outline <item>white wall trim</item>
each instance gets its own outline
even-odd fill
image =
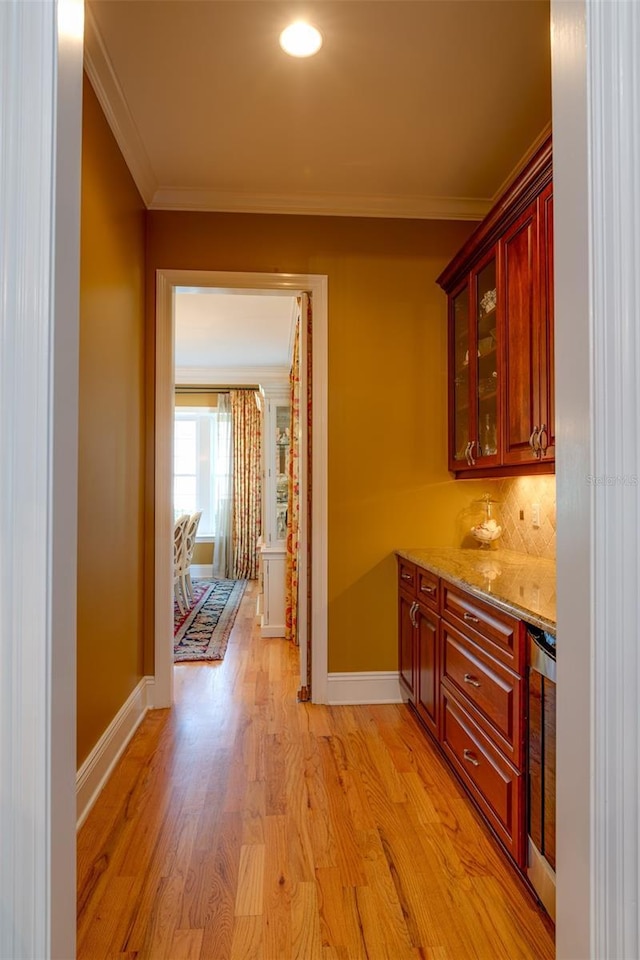
[[[149,207],[157,188],[157,182],[151,163],[110,59],[90,4],[85,4],[86,18],[85,66],[88,77],[112,132],[145,205]]]
[[[0,4],[0,285],[3,294],[0,312],[0,650],[0,770],[2,825],[0,829],[0,958],[36,957],[59,960],[75,956],[75,665],[79,235],[83,11],[81,2],[34,3],[8,0]]]
[[[124,751],[147,712],[154,704],[154,677],[143,677],[122,706],[79,769],[76,778],[76,798],[77,830],[81,827]]]
[[[587,126],[585,0],[552,0],[552,67],[554,158],[554,271],[555,329],[557,548],[558,692],[557,704],[557,841],[556,940],[557,956],[563,960],[588,960],[593,957],[591,932],[592,836],[592,679],[594,596],[591,575],[592,540],[591,519],[591,491],[585,479],[592,472],[591,371],[593,345],[589,323],[589,162]]]
[[[327,682],[327,702],[332,705],[385,704],[389,704],[405,702],[407,698],[403,693],[398,671],[378,671],[376,672],[338,672],[329,674]]]
[[[171,706],[173,685],[172,564],[171,462],[174,385],[173,357],[174,353],[173,316],[174,289],[178,287],[212,287],[225,289],[309,291],[313,298],[313,378],[312,545],[312,586],[313,606],[311,618],[312,642],[312,696],[314,702],[326,703],[328,650],[327,626],[328,588],[327,552],[328,526],[327,477],[328,286],[327,276],[300,274],[278,274],[181,270],[157,270],[156,295],[156,383],[155,558],[155,660],[156,706]]]
[[[640,836],[638,825],[640,802],[640,671],[638,586],[640,579],[640,289],[638,274],[640,259],[640,61],[640,8],[637,3],[592,2],[586,6],[588,120],[591,304],[593,473],[597,481],[592,489],[592,579],[594,595],[593,727],[592,862],[592,955],[604,958],[640,956],[640,927],[637,920],[640,895]]]
[[[164,187],[160,186],[154,193],[150,206],[151,210],[193,210],[210,212],[286,214],[299,215],[426,219],[482,220],[493,205],[492,199],[462,198],[455,197],[355,195],[304,195],[250,194]]]
[[[206,367],[175,367],[175,385],[204,385],[213,386],[222,385],[226,386],[284,382],[288,382],[289,371],[288,367],[275,365],[271,367],[214,368]]]
[[[640,675],[638,582],[640,578],[640,437],[638,427],[640,416],[640,353],[638,260],[640,253],[640,125],[638,112],[640,83],[640,9],[637,3],[609,3],[598,0],[552,0],[555,230],[555,293],[557,388],[558,636],[557,954],[562,960],[609,959],[639,956],[640,849],[638,823],[640,796]]]

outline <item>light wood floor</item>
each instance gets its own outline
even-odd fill
[[[259,637],[254,616],[255,587],[244,597],[223,664],[186,664],[176,667],[176,707],[148,714],[78,836],[78,960],[164,960],[290,960],[400,960],[417,957],[426,960],[545,960],[554,956],[552,936],[534,903],[496,850],[453,780],[404,706],[325,707],[296,703],[297,659],[290,643]]]

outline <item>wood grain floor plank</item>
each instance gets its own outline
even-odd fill
[[[255,616],[255,585],[248,586],[222,663],[182,664],[175,666],[175,708],[152,712],[144,719],[78,836],[78,960],[435,960],[551,960],[554,953],[552,929],[464,797],[457,783],[404,704],[333,708],[295,701],[299,684],[297,649],[279,638],[261,639]]]
[[[294,885],[292,900],[292,959],[297,960],[322,960],[322,946],[316,884],[309,882],[299,882]]]
[[[108,885],[100,901],[92,912],[91,923],[84,926],[82,932],[78,934],[78,952],[98,960],[108,957],[111,953],[120,952],[123,929],[127,921],[127,906],[135,892],[137,881],[131,877],[115,877]]]
[[[173,934],[169,956],[173,960],[200,960],[203,934],[203,929],[176,929]]]
[[[234,922],[233,938],[231,947],[230,960],[263,960],[264,956],[262,948],[262,918],[258,916],[238,916]]]
[[[263,911],[265,846],[262,844],[241,845],[235,906],[235,917],[261,916]]]

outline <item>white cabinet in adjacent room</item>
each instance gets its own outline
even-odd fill
[[[291,425],[289,384],[281,384],[261,387],[263,424],[262,444],[263,450],[263,512],[262,535],[260,543],[260,595],[258,601],[258,613],[261,618],[261,632],[263,637],[277,637],[285,635],[285,587],[289,450]]]

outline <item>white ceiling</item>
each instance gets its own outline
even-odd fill
[[[86,70],[146,205],[150,208],[480,219],[547,130],[551,119],[549,0],[221,0],[86,0]],[[229,369],[288,368],[292,298],[202,292],[178,295],[176,357],[179,382],[202,380],[203,370],[210,370],[209,382],[231,381]],[[305,61],[287,57],[277,45],[281,28],[304,15],[325,35],[319,55]]]
[[[89,76],[147,206],[158,208],[480,219],[525,154],[551,121],[549,7],[547,0],[314,0],[300,3],[251,0],[87,0],[86,65]],[[325,43],[319,54],[305,61],[288,57],[278,48],[278,33],[289,22],[305,13],[322,31]]]
[[[195,289],[179,288],[175,296],[175,362],[178,383],[207,383],[211,384],[256,383],[268,373],[286,377],[290,366],[293,340],[293,326],[296,313],[296,297],[275,295],[269,292],[246,294],[231,293],[214,289]]]

